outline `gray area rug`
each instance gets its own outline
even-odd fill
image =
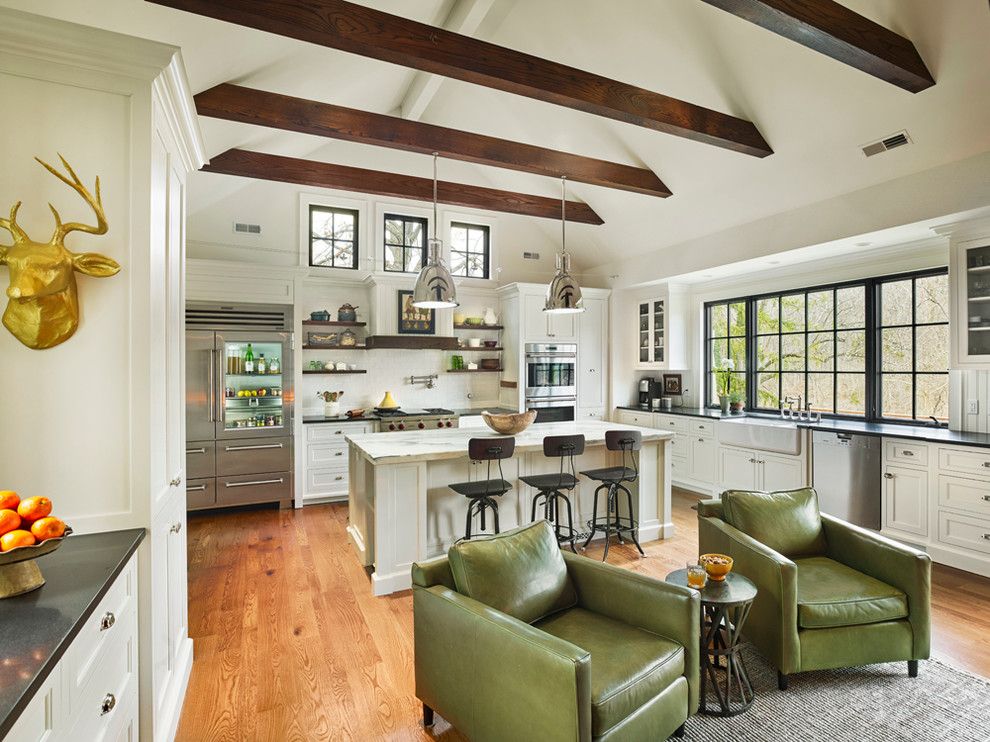
[[[744,646],[744,660],[756,693],[752,707],[741,715],[725,718],[697,714],[687,721],[684,742],[874,742],[990,742],[990,680],[976,677],[937,660],[921,661],[919,678],[908,678],[906,661],[855,668],[804,673],[791,676],[787,692],[777,690],[776,671],[750,646]]]

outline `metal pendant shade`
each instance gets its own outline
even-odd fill
[[[566,177],[562,177],[561,217],[562,221],[562,249],[556,260],[556,272],[548,287],[544,311],[550,313],[564,314],[569,313],[578,313],[584,311],[582,292],[577,282],[570,274],[570,257],[566,251]]]
[[[431,309],[451,308],[459,306],[456,296],[456,289],[453,279],[442,258],[442,241],[436,237],[437,222],[437,165],[438,153],[433,153],[434,161],[433,188],[433,236],[428,242],[427,259],[417,278],[413,293],[412,304],[418,308]]]

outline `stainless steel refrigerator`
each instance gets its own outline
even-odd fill
[[[187,390],[186,409],[187,441],[187,510],[197,510],[273,502],[289,507],[293,499],[293,432],[292,335],[287,329],[272,331],[261,327],[291,327],[291,318],[284,309],[273,310],[264,320],[251,319],[259,314],[259,309],[225,309],[187,310],[186,355]],[[209,323],[226,328],[210,330]],[[257,329],[248,329],[253,324],[263,324]]]

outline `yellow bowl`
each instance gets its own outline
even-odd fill
[[[723,581],[728,573],[732,570],[733,564],[733,559],[726,555],[713,553],[704,554],[699,557],[699,563],[703,565],[709,578],[714,581]]]

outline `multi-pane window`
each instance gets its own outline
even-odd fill
[[[716,404],[721,395],[733,396],[737,395],[741,400],[746,400],[748,343],[747,339],[747,302],[743,300],[708,305],[706,341],[708,373],[709,403]]]
[[[390,272],[419,272],[426,260],[426,235],[428,224],[426,219],[421,218],[386,214],[384,220],[384,270]]]
[[[941,273],[887,280],[880,282],[878,296],[879,372],[879,416],[885,418],[926,421],[931,417],[941,420],[948,420],[949,300],[947,275]]]
[[[490,272],[490,231],[488,226],[470,224],[454,221],[451,225],[451,246],[450,255],[452,275],[473,278],[488,279]]]
[[[310,266],[358,269],[358,211],[354,210],[319,206],[310,206]]]
[[[865,284],[765,296],[755,299],[755,398],[752,405],[757,409],[776,410],[781,406],[807,407],[823,413],[845,415],[864,415],[866,410],[866,347],[867,317]]]
[[[948,417],[948,277],[944,269],[713,303],[706,305],[706,372],[709,404],[715,404],[723,393],[742,398],[750,409],[776,411],[781,406],[801,406],[827,414],[878,419],[924,421],[932,417],[944,422]]]

